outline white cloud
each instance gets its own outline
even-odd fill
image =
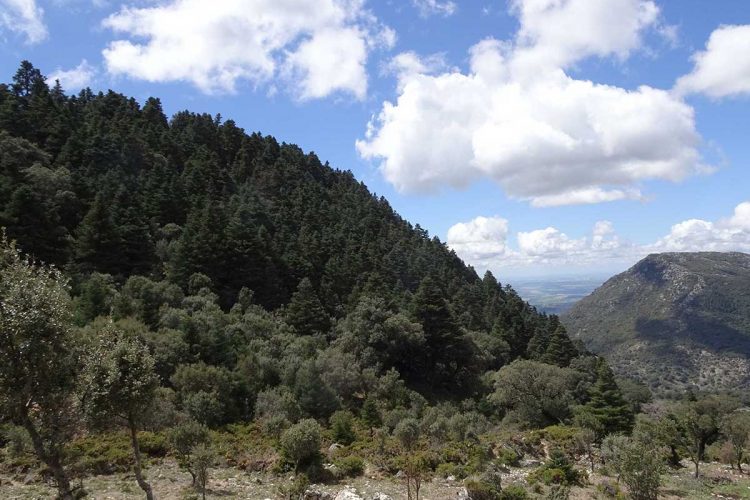
[[[485,269],[491,266],[497,259],[509,255],[509,250],[506,245],[508,233],[508,221],[500,217],[480,217],[465,223],[458,223],[449,228],[447,235],[447,241],[450,247],[464,260],[480,268]]]
[[[96,74],[96,69],[85,60],[84,58],[79,65],[74,68],[67,70],[63,70],[59,68],[47,77],[47,84],[54,85],[55,81],[59,80],[62,87],[68,91],[73,91],[82,89],[90,85],[94,79]]]
[[[27,43],[32,44],[38,43],[46,39],[48,35],[47,29],[43,20],[44,10],[36,4],[35,0],[0,0],[0,29],[9,31],[21,34],[25,36]]]
[[[706,50],[694,54],[692,58],[694,65],[692,72],[678,79],[675,87],[676,91],[683,94],[696,93],[703,93],[713,98],[717,98],[750,93],[750,24],[740,26],[724,26],[717,29],[711,34],[706,46]]]
[[[651,244],[636,245],[619,237],[610,221],[600,221],[595,224],[590,235],[579,238],[573,238],[554,227],[516,233],[517,247],[513,247],[509,242],[509,223],[506,219],[495,216],[490,218],[480,217],[468,222],[456,224],[449,229],[446,242],[462,259],[481,270],[547,270],[554,273],[562,269],[596,271],[627,268],[649,253],[666,252],[731,251],[750,252],[750,200],[735,207],[733,215],[713,222],[699,219],[686,220],[673,225],[668,234]]]
[[[412,0],[413,5],[419,10],[421,16],[426,17],[432,15],[441,15],[447,17],[452,15],[457,11],[457,6],[455,2],[448,0]]]
[[[714,222],[698,219],[690,219],[674,225],[671,229],[669,234],[659,240],[648,248],[654,251],[737,251],[750,252],[750,202],[744,202],[736,207],[731,217]]]
[[[317,98],[340,92],[348,93],[359,99],[364,98],[367,90],[366,62],[369,52],[379,46],[391,46],[395,40],[394,32],[380,24],[364,7],[364,0],[224,0],[217,2],[202,0],[172,0],[158,5],[140,8],[124,7],[104,21],[104,26],[126,35],[129,39],[114,40],[102,53],[109,73],[157,82],[176,81],[189,81],[205,92],[234,92],[239,81],[247,81],[255,85],[269,84],[274,78],[282,77],[300,99]]]
[[[398,190],[408,192],[433,190],[448,185],[460,188],[480,178],[493,178],[511,197],[529,200],[538,207],[641,198],[640,183],[651,178],[677,181],[704,170],[697,148],[701,139],[695,129],[693,109],[669,92],[645,86],[629,90],[570,77],[564,69],[587,56],[613,56],[624,58],[640,47],[642,30],[656,26],[658,10],[651,0],[613,0],[607,3],[591,0],[516,0],[512,5],[522,24],[514,41],[483,40],[470,49],[470,70],[465,73],[452,70],[435,75],[414,71],[401,74],[396,103],[385,102],[379,114],[370,122],[365,139],[356,142],[362,157],[379,161],[382,173]]]

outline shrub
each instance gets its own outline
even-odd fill
[[[193,448],[191,461],[193,470],[195,471],[195,481],[201,492],[203,500],[206,498],[206,486],[208,482],[210,468],[213,464],[215,457],[213,450],[208,446],[204,444],[198,444]]]
[[[280,485],[278,488],[278,492],[283,500],[299,500],[304,494],[310,484],[309,478],[304,474],[298,474],[290,484],[286,485]]]
[[[497,451],[497,455],[496,460],[498,464],[506,466],[518,466],[521,458],[520,454],[511,448],[504,446]]]
[[[419,424],[417,420],[412,418],[407,418],[399,422],[394,431],[394,435],[402,445],[406,451],[411,451],[419,440],[420,432]]]
[[[315,458],[319,458],[321,442],[321,432],[320,427],[316,421],[312,419],[305,419],[296,424],[283,433],[280,442],[280,450],[283,457],[294,465],[296,470],[299,470],[302,465],[312,462]]]
[[[208,443],[209,439],[209,432],[207,427],[194,421],[188,421],[177,426],[170,430],[169,436],[172,448],[179,466],[187,470],[191,475],[193,484],[195,484],[197,479],[196,471],[193,467],[193,452],[197,446]]]
[[[347,411],[337,411],[329,418],[334,441],[346,445],[351,444],[356,438],[353,428],[353,415]]]
[[[495,485],[476,479],[465,481],[465,487],[469,495],[472,500],[500,500],[502,491]]]
[[[334,465],[338,468],[340,477],[357,477],[363,474],[365,467],[363,459],[357,456],[348,456],[335,460]]]
[[[32,447],[31,439],[28,433],[23,427],[12,425],[7,425],[2,431],[2,438],[7,442],[6,447],[12,457],[17,458],[32,451]]]
[[[579,485],[583,484],[585,477],[585,473],[576,470],[567,456],[560,450],[556,449],[551,452],[549,460],[542,466],[529,475],[529,482],[539,481],[547,485],[555,484],[564,485]]]
[[[447,462],[444,462],[439,464],[436,468],[435,472],[438,477],[446,478],[452,476],[458,479],[463,479],[467,476],[467,472],[465,466],[459,464]]]
[[[523,486],[513,484],[507,487],[503,490],[501,496],[501,500],[526,500],[530,498],[526,490]]]

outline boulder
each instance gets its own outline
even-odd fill
[[[309,488],[311,489],[306,490],[302,497],[303,500],[332,500],[332,495],[328,493],[318,489],[314,488]]]
[[[334,500],[365,500],[353,491],[349,489],[344,489],[337,494]]]
[[[333,457],[337,455],[338,453],[344,446],[338,443],[334,443],[329,446],[328,451],[327,453],[329,457]]]

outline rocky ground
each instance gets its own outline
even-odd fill
[[[692,478],[692,469],[687,466],[666,475],[660,498],[671,499],[733,499],[750,498],[750,474],[740,474],[720,464],[705,464],[701,479]],[[290,484],[291,477],[284,477],[250,473],[231,468],[218,468],[213,470],[207,494],[208,499],[228,498],[268,500],[280,499],[279,487]],[[306,500],[400,500],[406,498],[404,481],[389,478],[362,477],[331,485],[314,485],[309,488]],[[201,498],[190,485],[190,476],[179,469],[173,461],[166,460],[148,467],[148,475],[157,499],[196,499]],[[83,485],[89,494],[87,498],[99,500],[121,500],[142,499],[143,495],[131,474],[108,475],[85,478]],[[0,475],[0,499],[32,500],[53,498],[56,490],[33,475],[18,476]],[[460,481],[434,479],[424,483],[420,496],[421,500],[447,500],[468,499]],[[594,474],[590,479],[590,484],[584,488],[574,488],[571,492],[571,499],[575,500],[612,498],[604,495],[597,486],[607,483],[614,484],[614,479]],[[526,471],[522,469],[516,469],[503,479],[507,482],[522,482]]]

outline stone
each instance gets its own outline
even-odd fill
[[[303,500],[332,500],[331,494],[315,488],[310,488],[306,490],[302,497]]]
[[[390,496],[386,494],[378,492],[373,495],[371,500],[392,500],[394,499]]]
[[[334,500],[365,500],[353,491],[348,489],[344,489],[337,494]]]

